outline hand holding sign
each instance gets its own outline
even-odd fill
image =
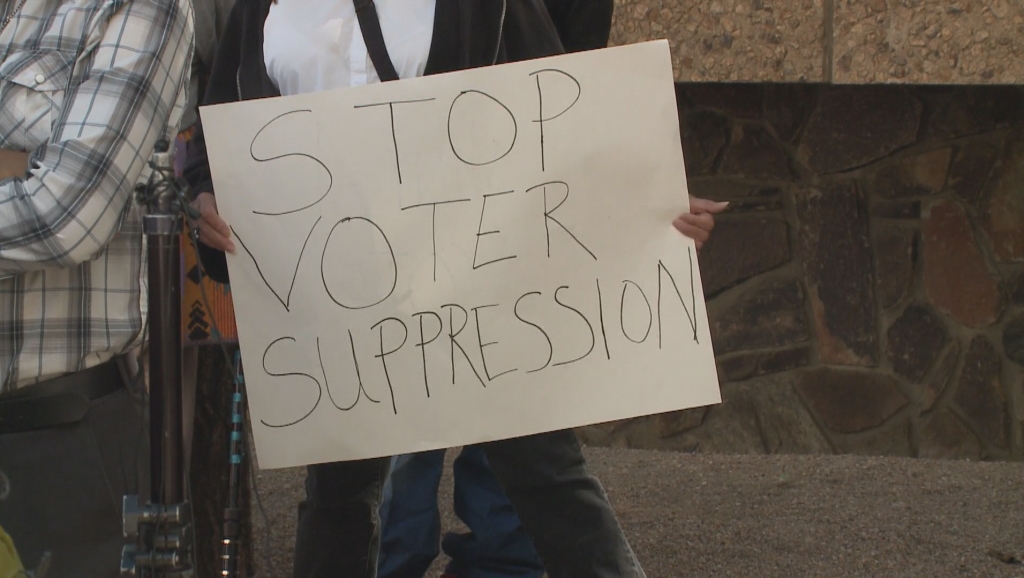
[[[678,216],[673,223],[677,230],[695,241],[698,251],[709,238],[714,226],[714,215],[723,212],[728,206],[729,202],[716,202],[695,197],[690,194],[690,212]]]
[[[235,253],[235,246],[231,238],[230,227],[219,215],[216,200],[210,192],[201,192],[196,198],[193,204],[201,216],[196,226],[198,233],[198,239],[204,244],[213,248],[230,253]]]

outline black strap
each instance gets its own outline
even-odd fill
[[[17,399],[0,401],[0,435],[10,434],[41,429],[46,429],[78,422],[87,415],[91,402],[83,395],[76,393],[61,393],[52,396]]]
[[[60,376],[0,395],[0,435],[50,428],[74,423],[83,419],[89,410],[91,401],[104,397],[125,388],[125,383],[120,369],[121,359],[116,358],[98,366]]]
[[[377,12],[373,0],[354,0],[355,9],[362,35],[370,58],[381,81],[385,82],[399,79],[386,47]]]
[[[88,400],[93,400],[103,397],[125,387],[125,381],[121,371],[121,364],[125,362],[122,356],[118,356],[106,362],[90,368],[65,374],[11,391],[0,395],[0,403],[6,400],[19,398],[42,397],[66,393],[74,393],[82,395]]]

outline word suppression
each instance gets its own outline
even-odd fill
[[[401,396],[430,399],[432,386],[470,382],[485,388],[504,377],[516,373],[534,374],[592,359],[610,361],[617,355],[628,356],[634,347],[664,347],[666,333],[680,328],[698,344],[693,251],[688,249],[688,270],[672,272],[661,260],[651,272],[656,281],[643,285],[630,279],[611,284],[596,278],[590,287],[559,286],[542,290],[527,290],[509,303],[464,304],[446,303],[434,310],[418,311],[404,317],[387,316],[368,326],[347,328],[347,344],[322,344],[319,335],[306,342],[286,334],[271,342],[262,353],[261,370],[273,378],[301,378],[306,381],[303,398],[309,400],[308,411],[270,421],[262,418],[263,425],[274,428],[289,427],[306,419],[322,405],[325,392],[331,408],[344,413],[355,409],[363,399],[372,404],[389,403],[391,411],[398,416]],[[399,383],[393,378],[395,363],[420,365],[415,382]],[[533,342],[536,347],[502,348],[501,328]],[[295,353],[315,348],[319,367],[299,367]],[[336,358],[340,353],[347,368],[335,374],[327,369],[324,355]],[[386,391],[387,400],[368,391]]]

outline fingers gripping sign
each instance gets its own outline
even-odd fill
[[[690,212],[682,214],[672,223],[679,232],[694,240],[696,246],[698,250],[707,242],[715,225],[714,220],[714,215],[722,213],[728,206],[729,202],[715,202],[690,195]]]

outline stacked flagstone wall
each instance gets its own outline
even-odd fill
[[[588,443],[713,452],[834,452],[981,459],[1021,458],[1024,409],[1024,89],[1008,86],[912,86],[680,83],[677,87],[683,145],[690,190],[695,195],[732,202],[699,258],[724,399],[720,406],[586,428],[581,432]]]

